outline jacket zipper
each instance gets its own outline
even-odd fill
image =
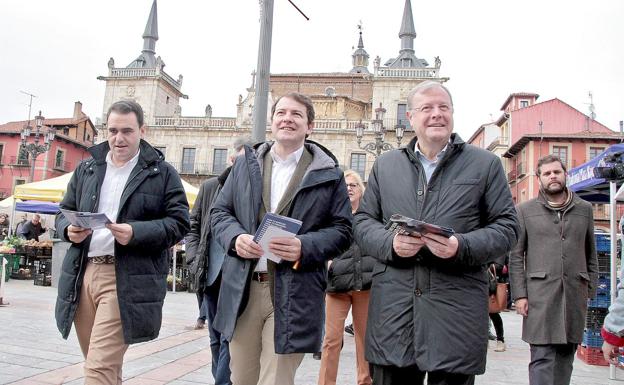
[[[78,292],[78,280],[77,278],[74,284],[74,292],[72,298],[72,302],[75,302],[77,298]],[[79,269],[79,276],[81,271],[82,272],[85,259],[84,256],[85,252],[83,248],[81,255]],[[94,211],[99,203],[99,194],[95,194],[96,198],[93,203],[91,207],[91,212],[96,212]],[[86,253],[88,253],[88,249],[87,248]]]

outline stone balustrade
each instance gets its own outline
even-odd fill
[[[251,128],[246,126],[241,127],[237,127],[236,122],[236,118],[216,118],[194,117],[156,116],[152,125],[152,127],[198,128],[234,129],[241,128]],[[356,126],[361,123],[364,126],[365,132],[372,130],[372,124],[370,120],[365,121],[341,119],[316,119],[314,129],[318,131],[341,131],[345,130],[350,131],[355,131]],[[384,119],[384,126],[388,130],[393,130],[399,121],[391,118],[389,119]],[[267,131],[270,131],[270,123],[267,123]],[[407,121],[402,122],[404,125]]]
[[[165,127],[195,128],[202,128],[206,127],[211,128],[236,128],[236,118],[217,118],[195,117],[180,117],[168,116],[166,117],[155,117],[152,126]]]
[[[140,77],[151,77],[160,76],[166,81],[174,87],[179,90],[181,87],[181,83],[174,79],[164,71],[161,71],[157,68],[111,68],[109,71],[109,77],[118,77],[122,78],[131,77],[135,78]]]
[[[397,68],[383,67],[375,68],[375,76],[380,77],[406,78],[415,79],[435,79],[439,78],[439,68]]]

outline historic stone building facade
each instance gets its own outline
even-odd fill
[[[399,35],[401,46],[398,56],[382,64],[378,56],[373,60],[373,72],[369,71],[369,56],[364,48],[362,32],[360,27],[358,46],[352,55],[352,70],[342,73],[303,73],[271,74],[269,92],[269,109],[274,100],[288,92],[297,91],[310,96],[314,103],[317,120],[311,139],[324,145],[334,153],[343,167],[356,169],[366,179],[376,156],[374,124],[382,107],[385,111],[383,122],[385,143],[397,147],[396,133],[404,133],[403,144],[410,140],[413,134],[405,117],[407,93],[416,85],[425,80],[448,81],[440,75],[441,60],[436,57],[433,66],[415,56],[413,42],[416,37],[410,0],[405,0]],[[176,80],[164,71],[164,61],[155,55],[155,45],[158,37],[156,0],[154,0],[143,37],[144,43],[142,53],[126,67],[116,67],[113,59],[108,60],[109,74],[98,78],[106,82],[104,113],[114,101],[125,98],[136,100],[145,108],[148,127],[147,140],[163,151],[168,161],[173,164],[185,179],[197,185],[205,178],[219,174],[225,168],[234,138],[250,135],[255,94],[255,75],[245,94],[239,96],[236,117],[214,118],[208,105],[204,116],[194,117],[181,116],[179,100],[186,97],[182,91],[182,75]],[[356,135],[358,125],[364,128],[360,147]],[[270,139],[270,116],[267,116],[267,138]],[[368,151],[362,148],[368,143]]]

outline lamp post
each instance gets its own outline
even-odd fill
[[[372,154],[377,158],[384,151],[395,149],[391,144],[385,142],[385,137],[386,129],[383,124],[384,117],[387,110],[381,106],[383,105],[380,103],[379,107],[375,109],[375,119],[371,121],[375,142],[370,142],[362,146],[362,140],[365,127],[361,122],[355,126],[358,147]],[[395,126],[397,142],[397,147],[400,147],[402,138],[404,134],[405,128],[403,125],[398,124]]]
[[[55,136],[55,129],[51,127],[44,133],[40,130],[43,125],[44,118],[41,114],[41,110],[35,118],[36,129],[35,134],[34,143],[25,143],[31,134],[32,128],[29,124],[25,126],[20,133],[21,139],[21,150],[25,151],[29,156],[32,162],[30,172],[30,182],[33,182],[34,178],[35,164],[36,159],[39,155],[48,151]],[[44,138],[44,145],[39,144],[41,134]]]

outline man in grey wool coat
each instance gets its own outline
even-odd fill
[[[517,244],[512,252],[510,260],[510,279],[517,312],[524,316],[523,323],[522,339],[530,344],[531,358],[529,365],[529,381],[531,385],[555,384],[560,385],[569,385],[577,343],[581,343],[587,308],[587,299],[595,295],[598,265],[595,245],[592,206],[566,187],[566,168],[561,159],[553,155],[547,155],[538,161],[536,174],[539,181],[540,191],[538,197],[520,204],[517,208],[521,229]]]

